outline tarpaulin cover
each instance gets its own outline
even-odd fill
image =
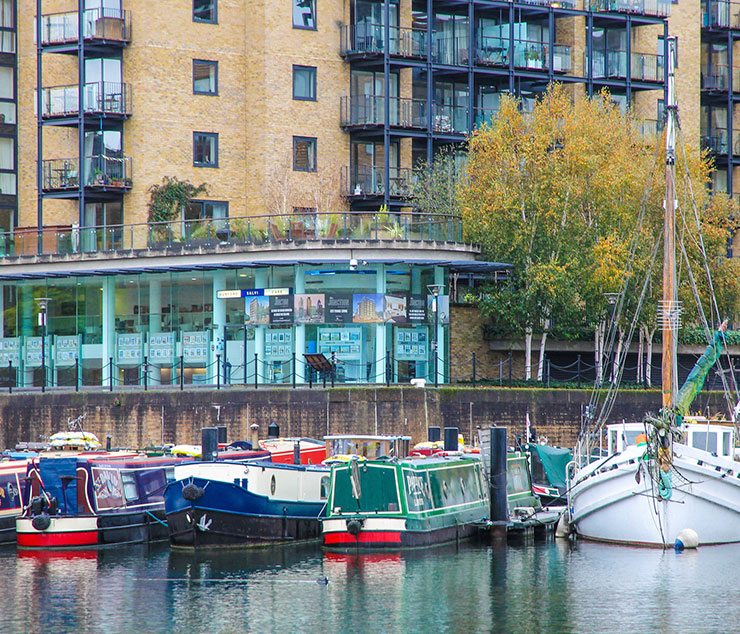
[[[541,461],[550,484],[555,487],[566,487],[566,466],[572,459],[571,452],[567,449],[548,446],[547,445],[531,444],[530,449],[538,455]]]

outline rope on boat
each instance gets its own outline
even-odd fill
[[[145,510],[144,513],[149,516],[153,519],[158,523],[166,527],[169,525],[165,522],[156,517],[154,514],[149,511]]]

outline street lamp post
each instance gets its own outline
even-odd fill
[[[434,334],[432,344],[432,348],[434,356],[434,383],[435,387],[438,387],[438,364],[439,360],[438,351],[438,332],[439,318],[438,301],[439,295],[444,286],[440,284],[433,284],[426,286],[434,297],[433,308],[435,316],[434,325]]]
[[[42,392],[45,392],[46,384],[46,349],[45,345],[47,320],[47,310],[49,298],[44,297],[35,299],[39,304],[39,312],[38,319],[42,334],[41,349],[41,360],[42,380],[41,384]]]

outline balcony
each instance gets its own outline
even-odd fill
[[[701,71],[701,89],[710,92],[727,92],[729,88],[730,67],[726,65],[713,64],[711,68],[703,67]],[[740,68],[732,68],[732,75],[733,92],[740,92]]]
[[[740,29],[740,3],[736,2],[709,0],[702,0],[702,28],[731,29]]]
[[[85,83],[84,90],[84,113],[99,116],[128,117],[131,113],[131,87],[127,84],[108,82]],[[79,115],[79,94],[77,85],[44,88],[42,92],[42,119],[61,118]]]
[[[384,126],[385,122],[385,100],[384,96],[359,95],[341,97],[341,125],[345,128],[363,128]],[[389,97],[389,121],[391,127],[407,129],[427,129],[427,110],[426,101],[406,98]]]
[[[658,17],[669,17],[671,14],[671,0],[584,0],[584,9],[597,12],[615,12]]]
[[[364,165],[342,168],[342,195],[350,199],[361,199],[379,197],[383,197],[386,191],[384,167],[376,167]],[[401,199],[408,195],[408,185],[413,177],[413,171],[408,168],[390,167],[388,193],[391,198]]]
[[[439,134],[466,135],[470,131],[468,123],[468,105],[461,105],[433,104],[433,131]]]
[[[593,79],[614,79],[627,80],[627,51],[612,50],[608,51],[593,51]],[[643,53],[632,53],[630,57],[631,64],[630,79],[637,81],[663,83],[664,77],[663,56],[659,55]],[[588,55],[584,52],[584,74],[588,73]]]
[[[727,154],[729,149],[729,139],[728,130],[724,128],[714,128],[710,130],[703,129],[701,132],[701,146],[703,149],[707,149],[717,154]]]
[[[148,252],[164,250],[197,253],[239,249],[239,247],[260,248],[307,242],[337,241],[398,240],[463,242],[461,218],[457,216],[425,214],[400,214],[373,212],[345,212],[341,213],[307,213],[151,223],[84,227],[72,226],[59,226],[37,230],[22,230],[0,233],[0,257],[4,257],[109,253],[130,253],[140,257]]]
[[[549,45],[545,42],[516,39],[514,43],[514,66],[518,68],[527,68],[542,71],[549,71]],[[511,47],[509,38],[487,36],[479,37],[475,52],[475,63],[482,65],[508,67]],[[571,46],[556,43],[553,47],[553,73],[565,73],[571,71]]]
[[[636,122],[636,127],[639,135],[647,139],[651,139],[656,137],[661,134],[664,128],[664,120],[659,120],[645,119]]]
[[[96,8],[83,11],[83,39],[88,42],[124,45],[129,43],[131,39],[130,12],[111,8]],[[74,43],[78,42],[79,36],[78,12],[74,12],[45,15],[41,16],[41,45],[46,46],[55,46]]]
[[[353,25],[343,25],[341,31],[340,52],[342,56],[376,56],[385,54],[385,27],[381,24],[360,23]],[[426,31],[422,30],[389,26],[388,52],[391,57],[415,59],[423,59],[427,56]]]
[[[113,192],[118,191],[124,192],[130,190],[132,183],[132,162],[131,157],[112,157],[104,155],[97,155],[84,158],[84,176],[83,187],[94,190],[109,191]],[[77,158],[59,159],[44,160],[42,166],[43,177],[42,184],[43,191],[50,192],[60,192],[77,190],[79,186],[79,162]]]

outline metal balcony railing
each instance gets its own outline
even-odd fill
[[[132,185],[132,157],[113,157],[105,155],[94,155],[83,158],[83,186],[91,188],[115,189],[128,190]],[[74,190],[79,188],[80,169],[78,158],[43,160],[42,169],[43,174],[42,187],[43,191],[53,191]]]
[[[701,71],[701,86],[702,90],[725,92],[729,91],[730,66],[723,64],[713,64],[711,68],[703,67]],[[740,68],[734,67],[732,70],[732,89],[735,93],[740,92]]]
[[[340,55],[381,55],[385,53],[386,47],[385,27],[381,24],[362,23],[351,25],[342,25],[340,40]],[[396,57],[413,58],[425,58],[427,54],[427,42],[426,31],[395,26],[389,26],[388,51],[389,55]]]
[[[723,0],[702,0],[702,26],[706,28],[735,29],[740,29],[740,3]]]
[[[518,68],[526,68],[544,71],[549,71],[549,46],[546,42],[516,39],[514,43],[514,66]],[[478,38],[475,54],[475,60],[477,64],[497,66],[508,66],[510,57],[510,42],[509,38],[494,36],[483,36]],[[556,43],[553,47],[553,73],[569,72],[571,68],[571,46]]]
[[[378,167],[359,165],[360,166],[343,167],[342,174],[343,196],[352,198],[373,197],[384,196],[386,191],[385,174],[384,167]],[[413,170],[406,168],[391,167],[389,172],[388,195],[393,198],[402,198],[408,194],[408,186],[413,176]]]
[[[662,133],[664,126],[664,121],[661,120],[644,119],[636,122],[638,132],[642,137],[647,138],[655,137]]]
[[[729,149],[729,139],[728,130],[724,128],[714,128],[710,130],[706,130],[702,129],[701,134],[701,144],[702,148],[707,149],[718,154],[727,154]]]
[[[130,42],[131,38],[130,12],[112,8],[95,8],[84,10],[83,15],[83,36],[85,40],[124,43]],[[66,44],[77,42],[79,38],[78,12],[68,12],[45,15],[41,16],[41,44],[45,46]]]
[[[671,14],[671,0],[584,0],[584,9],[599,12],[618,12],[660,17],[669,17]]]
[[[359,95],[351,95],[341,97],[341,126],[348,127],[381,126],[385,124],[385,100],[384,96]],[[392,127],[423,129],[427,127],[427,112],[426,101],[407,98],[389,97],[389,122]]]
[[[128,84],[109,82],[96,82],[85,84],[84,89],[84,112],[88,114],[129,116],[131,112],[131,88]],[[79,97],[77,85],[46,87],[42,92],[42,117],[49,118],[75,116],[79,113]]]
[[[304,213],[226,218],[209,218],[197,220],[82,227],[74,225],[37,230],[25,230],[0,233],[0,258],[14,256],[88,254],[100,252],[136,251],[142,253],[166,249],[197,253],[242,245],[251,246],[274,245],[304,241],[341,240],[345,241],[386,239],[391,240],[441,240],[463,243],[461,217],[435,214],[401,214],[374,212],[344,212],[340,213]]]
[[[467,36],[449,36],[435,32],[433,54],[433,58],[436,63],[447,65],[467,66],[469,62],[469,41]]]
[[[605,79],[627,79],[627,51],[611,50],[609,51],[593,51],[593,77]],[[630,75],[632,80],[651,82],[664,82],[663,55],[633,52],[630,57],[631,64]],[[584,74],[588,73],[589,55],[584,52]]]
[[[433,130],[438,133],[445,134],[454,134],[465,135],[470,131],[468,123],[468,105],[461,105],[433,104]]]

